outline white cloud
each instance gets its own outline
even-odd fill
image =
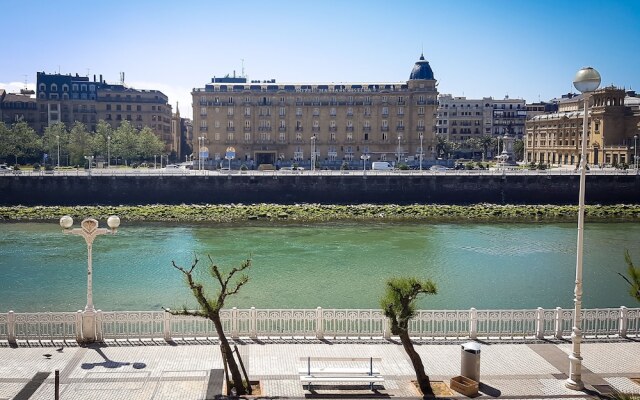
[[[7,93],[20,93],[20,89],[21,90],[25,88],[25,83],[23,82],[12,82],[6,83],[0,82],[0,89],[4,89]],[[35,91],[36,87],[36,83],[27,83],[26,88]],[[35,97],[35,95],[34,95],[30,97]]]
[[[179,106],[181,117],[186,118],[192,118],[192,105],[191,88],[189,88],[178,86],[173,86],[162,83],[137,81],[124,82],[129,87],[137,89],[158,90],[167,95],[169,99],[169,103],[172,107],[173,112],[175,112],[176,102],[179,102]]]

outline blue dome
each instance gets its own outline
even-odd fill
[[[416,62],[411,72],[409,80],[435,80],[434,75],[428,61],[425,60],[423,55],[421,55],[419,61]]]

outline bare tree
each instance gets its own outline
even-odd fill
[[[416,315],[415,301],[420,294],[436,294],[437,290],[436,286],[431,280],[421,281],[416,278],[392,278],[387,281],[385,295],[381,301],[381,306],[386,317],[390,319],[391,323],[391,333],[400,337],[401,342],[413,365],[418,383],[423,395],[432,397],[434,393],[431,387],[429,378],[426,374],[420,356],[414,348],[408,332],[408,326],[410,319]]]
[[[243,395],[247,393],[247,389],[244,385],[241,373],[235,360],[230,346],[224,332],[220,316],[220,311],[224,306],[226,298],[235,294],[248,282],[248,276],[244,274],[239,275],[232,283],[232,279],[237,273],[241,273],[251,266],[251,260],[247,259],[238,267],[234,267],[226,276],[218,267],[209,256],[210,265],[209,272],[220,287],[216,295],[212,297],[206,293],[202,284],[194,280],[193,273],[198,261],[197,256],[189,269],[178,266],[173,260],[172,263],[173,267],[179,270],[184,276],[188,285],[197,301],[200,307],[200,310],[190,311],[185,306],[183,310],[177,311],[164,309],[173,315],[181,315],[201,317],[207,318],[213,322],[221,344],[221,350],[223,354],[223,360],[226,360],[233,382],[232,387],[235,388],[237,395]],[[247,381],[247,385],[251,384]]]

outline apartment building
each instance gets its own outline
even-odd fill
[[[38,113],[34,128],[41,134],[47,126],[57,123],[62,122],[69,126],[76,121],[84,123],[89,131],[94,131],[98,120],[104,120],[116,129],[124,120],[130,121],[133,126],[140,129],[146,126],[150,127],[160,139],[164,141],[168,152],[178,152],[176,141],[172,136],[171,126],[172,110],[168,102],[168,97],[158,90],[141,90],[128,87],[123,82],[116,84],[110,84],[103,80],[101,76],[98,81],[95,74],[92,81],[89,77],[76,75],[49,74],[42,72],[38,72],[36,94]]]
[[[34,91],[22,90],[20,94],[14,93],[7,93],[4,89],[0,89],[0,122],[3,122],[8,125],[23,121],[33,126],[37,119],[37,107],[36,100],[31,97]]]
[[[359,163],[362,156],[368,156],[370,161],[415,162],[422,152],[424,161],[435,157],[435,118],[437,103],[436,80],[429,64],[422,55],[411,70],[408,81],[400,82],[340,83],[277,83],[273,80],[247,82],[243,77],[214,78],[202,88],[192,90],[193,106],[194,152],[201,154],[209,165],[214,165],[224,159],[227,148],[233,147],[236,159],[253,166],[262,164],[289,165],[293,163],[310,166],[312,157],[322,166],[335,167],[344,162]]]
[[[618,165],[633,162],[634,150],[634,136],[639,134],[640,109],[625,105],[625,90],[611,86],[597,90],[591,95],[587,131],[587,163],[594,165]],[[560,164],[576,166],[580,159],[584,111],[584,95],[565,96],[558,102],[558,111],[535,116],[527,121],[525,145],[525,160],[529,162],[555,165]]]

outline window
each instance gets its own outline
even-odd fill
[[[382,110],[382,115],[384,116],[388,116],[389,113],[388,108],[389,107],[383,107]]]
[[[353,116],[353,109],[352,107],[348,107],[347,112],[347,116]]]
[[[336,115],[336,108],[334,107],[333,106],[330,110],[330,116],[331,116],[335,117]]]
[[[251,141],[251,133],[249,132],[245,132],[244,135],[244,140],[247,142]]]
[[[335,132],[330,132],[330,139],[331,141],[335,141],[336,140],[336,136]]]
[[[233,116],[234,114],[234,108],[232,107],[228,107],[227,111],[227,115],[229,116]]]
[[[404,97],[402,96],[398,96],[398,104],[404,104]]]
[[[54,83],[52,84],[51,85],[51,91],[57,91],[58,89],[56,84]]]
[[[245,128],[246,128],[250,129],[251,127],[251,121],[249,120],[245,120]]]
[[[382,139],[383,141],[387,141],[388,139],[388,133],[386,132],[382,132]]]
[[[214,139],[217,141],[221,140],[220,139],[220,134],[219,132],[215,132],[214,135]]]
[[[245,107],[244,114],[246,116],[250,116],[251,114],[251,108],[249,107]]]
[[[313,116],[319,116],[320,114],[319,108],[314,108],[313,111]]]
[[[284,107],[280,107],[279,110],[279,115],[280,117],[284,117],[286,112],[286,108]]]
[[[111,104],[107,104],[106,106],[106,110],[111,110]]]
[[[142,107],[139,105],[136,106],[136,111],[142,111]],[[206,108],[205,110],[205,116],[206,114]]]
[[[215,128],[220,128],[220,123],[217,119],[214,123]]]
[[[397,115],[401,116],[404,115],[404,107],[398,107],[397,110]]]
[[[296,116],[302,116],[302,108],[298,107],[297,109],[296,107]]]
[[[132,109],[131,105],[127,105],[126,108],[127,111],[131,111]]]

